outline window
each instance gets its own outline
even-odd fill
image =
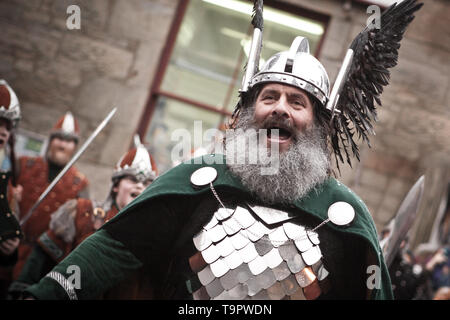
[[[395,3],[400,2],[402,1],[394,0],[355,0],[358,2],[369,5],[377,5],[381,7],[382,8],[386,8],[394,4]]]
[[[157,162],[161,173],[171,167],[171,151],[177,141],[171,141],[171,134],[175,129],[182,128],[189,130],[193,135],[194,121],[201,120],[203,130],[220,127],[231,114],[238,100],[238,94],[250,45],[253,28],[250,23],[253,5],[253,1],[237,0],[185,0],[180,2],[177,16],[174,21],[168,43],[162,57],[159,72],[155,78],[147,109],[140,125],[139,132],[149,146],[150,151]],[[309,38],[312,53],[317,54],[328,21],[326,17],[287,5],[271,7],[271,1],[265,1],[264,14],[264,35],[260,66],[276,52],[287,50],[295,37],[300,35]]]
[[[33,132],[25,130],[19,127],[16,133],[16,139],[15,143],[16,157],[23,156],[28,156],[32,157],[43,156],[47,147],[48,140],[46,136]]]

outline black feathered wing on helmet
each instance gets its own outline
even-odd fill
[[[346,162],[351,166],[351,154],[359,160],[359,149],[354,138],[362,138],[370,147],[369,134],[374,134],[372,123],[377,121],[377,105],[381,106],[380,96],[384,86],[388,85],[390,76],[389,69],[394,67],[397,63],[400,42],[407,27],[414,18],[414,13],[422,7],[423,3],[419,3],[415,0],[406,0],[398,4],[394,4],[381,15],[381,25],[379,29],[367,27],[354,39],[350,47],[353,52],[353,58],[346,78],[336,104],[336,108],[339,114],[332,118],[332,130],[331,141],[337,164],[339,169],[339,161]]]

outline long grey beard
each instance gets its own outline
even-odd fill
[[[329,155],[323,131],[315,125],[303,133],[297,134],[292,144],[288,150],[279,154],[276,158],[278,167],[274,174],[261,174],[270,159],[271,149],[264,146],[261,151],[261,145],[252,143],[238,143],[242,137],[243,131],[247,142],[252,136],[252,129],[259,130],[254,122],[254,108],[248,108],[242,111],[236,124],[236,129],[244,130],[227,130],[225,145],[227,164],[232,173],[240,179],[243,185],[264,203],[272,204],[276,203],[287,204],[303,197],[327,179],[330,166]],[[256,163],[250,160],[256,154],[260,154],[260,160]]]

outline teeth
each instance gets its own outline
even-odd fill
[[[267,132],[268,138],[271,138],[272,136],[272,130],[278,130],[278,136],[279,138],[284,140],[289,138],[293,135],[292,134],[289,129],[281,128],[283,127],[269,127],[271,128],[267,128]]]

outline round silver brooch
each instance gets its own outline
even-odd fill
[[[341,202],[336,202],[331,205],[328,210],[328,217],[330,221],[336,225],[341,226],[345,226],[350,224],[354,219],[355,215],[355,211],[354,209],[349,203],[340,201]]]
[[[216,179],[218,174],[216,169],[212,167],[203,167],[193,172],[190,179],[191,183],[196,187],[203,187],[208,185]]]

